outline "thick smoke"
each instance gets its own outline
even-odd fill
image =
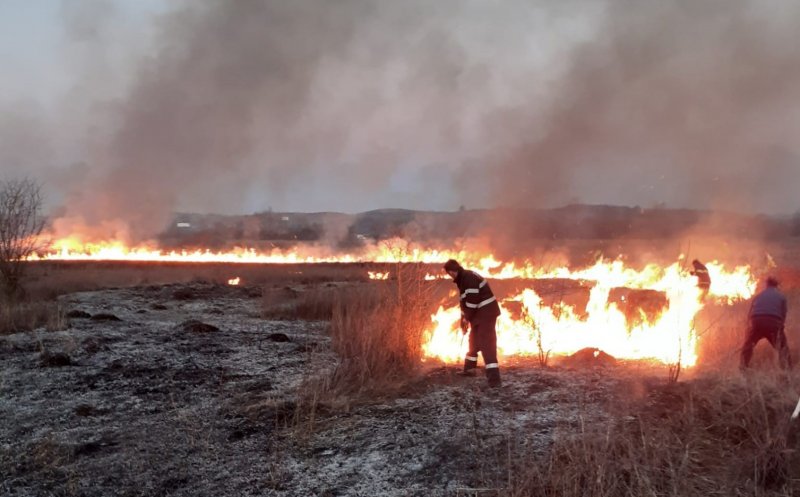
[[[799,149],[792,137],[800,130],[800,113],[792,103],[800,97],[800,49],[792,40],[800,27],[800,5],[790,2],[756,2],[713,0],[671,2],[622,0],[608,3],[604,24],[592,39],[572,52],[569,70],[543,112],[520,109],[531,137],[512,149],[500,164],[495,192],[505,191],[510,203],[523,204],[533,199],[564,202],[565,193],[584,202],[640,204],[647,207],[664,201],[667,205],[776,212],[793,210],[800,206],[793,193],[800,180]]]
[[[800,5],[790,2],[611,0],[580,0],[551,2],[463,0],[215,1],[182,3],[157,19],[155,36],[139,57],[121,57],[104,49],[113,35],[114,9],[101,9],[96,19],[76,2],[64,12],[69,34],[84,44],[80,84],[61,111],[84,129],[67,162],[78,163],[59,227],[67,233],[79,223],[146,238],[161,230],[174,211],[243,212],[261,209],[356,211],[380,207],[431,209],[556,205],[571,202],[680,206],[778,212],[796,211],[793,188],[800,183],[797,135],[800,115],[793,104],[800,95],[800,50],[794,40],[800,29]],[[110,82],[100,75],[110,72],[118,75]]]

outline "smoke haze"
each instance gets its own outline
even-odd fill
[[[20,95],[0,100],[0,163],[5,175],[23,171],[46,181],[51,198],[62,206],[57,227],[67,233],[79,225],[139,238],[158,232],[175,211],[239,213],[268,209],[357,211],[383,207],[454,210],[458,207],[549,206],[573,202],[689,207],[784,213],[800,209],[794,190],[800,183],[799,111],[794,104],[800,97],[800,5],[792,1],[703,0],[668,2],[653,0],[491,1],[263,0],[178,2],[136,24],[111,0],[64,2],[60,12],[66,49],[57,68],[72,75],[69,89],[45,100]]]

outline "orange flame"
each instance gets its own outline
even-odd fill
[[[541,352],[553,355],[568,355],[588,347],[598,348],[620,359],[647,359],[669,364],[680,362],[683,366],[694,366],[697,361],[697,338],[694,325],[695,316],[704,307],[695,278],[684,272],[677,263],[664,269],[651,265],[640,271],[625,267],[621,261],[598,261],[594,266],[575,272],[563,267],[552,271],[525,273],[538,278],[557,278],[594,281],[587,304],[581,312],[573,306],[562,303],[547,306],[534,289],[527,289],[502,301],[501,307],[521,306],[521,316],[514,317],[507,311],[497,321],[497,346],[500,357],[535,356]],[[454,363],[463,360],[467,347],[459,332],[460,308],[455,306],[447,309],[441,308],[431,317],[432,323],[423,345],[424,357]],[[718,262],[708,264],[712,280],[710,297],[724,304],[751,297],[757,284],[747,267],[739,267],[727,272]],[[666,297],[666,307],[660,310],[657,316],[649,317],[640,308],[631,316],[608,298],[613,288],[645,289],[658,290]]]
[[[569,354],[586,347],[596,347],[619,358],[634,359],[652,359],[666,363],[680,362],[689,367],[697,362],[697,339],[694,329],[694,318],[703,307],[695,279],[677,263],[665,268],[652,263],[641,270],[630,269],[620,260],[600,260],[592,266],[577,271],[566,267],[544,268],[529,262],[505,262],[497,260],[493,255],[479,252],[422,248],[398,238],[368,245],[353,253],[341,254],[325,246],[307,246],[286,251],[278,249],[266,251],[240,247],[220,252],[205,250],[183,251],[166,251],[156,248],[155,244],[132,247],[118,241],[92,243],[73,237],[56,241],[45,254],[33,256],[31,260],[92,261],[125,261],[215,263],[350,263],[355,262],[440,264],[451,258],[491,279],[565,279],[595,282],[589,291],[588,303],[581,309],[565,304],[545,305],[541,296],[529,288],[500,302],[502,306],[522,308],[522,316],[513,317],[507,311],[498,321],[498,350],[503,357],[534,355],[541,349],[555,355]],[[423,349],[426,358],[435,358],[448,362],[461,361],[465,352],[458,329],[460,310],[454,307],[435,312]],[[746,265],[728,271],[717,260],[706,264],[712,281],[709,298],[725,305],[752,296],[757,282]],[[647,289],[662,292],[668,303],[658,316],[632,316],[609,298],[614,288]],[[369,272],[370,279],[386,280],[390,273]],[[426,275],[426,281],[448,277],[443,272]]]
[[[476,269],[489,276],[499,278],[528,277],[537,271],[526,265],[520,269],[512,263],[505,264],[491,256],[480,252],[421,247],[399,238],[391,239],[366,245],[359,250],[351,253],[340,253],[327,246],[302,246],[289,250],[274,249],[266,251],[243,247],[238,247],[225,251],[197,250],[175,250],[169,251],[158,249],[155,244],[145,244],[132,247],[120,241],[86,242],[77,237],[61,238],[50,244],[45,253],[32,256],[32,260],[163,262],[216,263],[354,263],[359,262],[440,264],[449,259],[457,259],[464,265]]]
[[[288,250],[275,249],[266,251],[260,251],[252,248],[238,247],[225,251],[197,250],[179,250],[167,251],[156,248],[156,244],[145,244],[133,247],[119,241],[86,242],[77,237],[59,239],[51,244],[45,253],[33,256],[30,260],[89,261],[187,262],[252,263],[345,263],[366,262],[389,263],[441,263],[450,258],[458,259],[471,266],[488,269],[492,267],[477,264],[482,256],[465,251],[432,249],[419,247],[402,239],[393,239],[367,245],[355,252],[344,254],[335,251],[328,246],[303,246]]]
[[[241,278],[239,277],[234,277],[236,278],[229,279],[227,282],[228,285],[233,286],[237,286],[240,284],[241,280]]]

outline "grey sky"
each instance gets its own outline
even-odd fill
[[[135,232],[147,232],[175,210],[234,213],[267,209],[357,211],[383,207],[442,209],[504,205],[556,205],[575,202],[734,209],[776,213],[800,209],[794,190],[800,185],[799,110],[795,110],[800,93],[800,6],[794,1],[699,0],[692,2],[613,0],[526,1],[458,0],[228,1],[0,0],[0,172],[7,175],[26,173],[45,181],[51,205],[63,205],[64,229],[77,222],[91,225],[126,224]]]

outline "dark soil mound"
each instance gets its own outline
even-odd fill
[[[75,309],[68,312],[66,315],[67,318],[78,319],[87,319],[93,317],[88,313],[84,311]]]
[[[275,333],[268,335],[266,338],[269,340],[276,342],[289,342],[291,341],[289,337],[285,334],[283,333]]]
[[[43,351],[39,357],[39,363],[40,367],[60,367],[73,365],[70,356],[62,352],[55,352]]]
[[[615,365],[617,361],[614,357],[596,348],[584,348],[563,360],[563,365],[569,367],[581,368],[590,367],[602,367]]]
[[[207,333],[220,331],[218,327],[196,320],[189,320],[180,324],[178,327],[181,331],[193,333]]]
[[[179,288],[172,293],[172,298],[175,300],[193,300],[199,298],[199,296],[197,292],[190,288]]]
[[[113,314],[107,313],[99,313],[92,316],[91,315],[91,320],[96,321],[118,321],[116,322],[122,321],[120,318]]]

